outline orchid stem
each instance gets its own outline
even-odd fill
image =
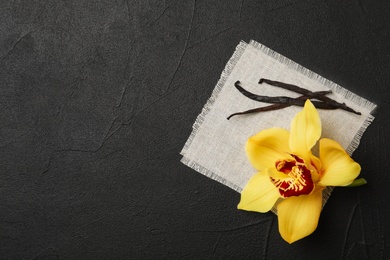
[[[360,178],[355,180],[350,184],[345,187],[356,187],[361,186],[367,184],[367,182],[364,178]]]

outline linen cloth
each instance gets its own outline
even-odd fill
[[[245,145],[248,138],[262,130],[274,127],[280,127],[289,130],[292,119],[302,108],[294,106],[274,111],[236,116],[227,121],[228,116],[233,113],[268,105],[268,104],[251,100],[243,95],[233,86],[238,79],[242,87],[253,93],[269,96],[282,96],[299,97],[299,94],[263,83],[258,85],[260,77],[292,84],[314,91],[320,91],[331,90],[329,97],[341,103],[345,103],[356,111],[361,112],[361,116],[340,109],[332,110],[318,110],[322,123],[322,136],[335,140],[351,155],[358,146],[361,136],[374,118],[371,114],[376,105],[309,70],[261,44],[251,40],[250,43],[241,42],[228,62],[211,96],[193,125],[193,130],[181,153],[183,157],[181,161],[202,174],[227,186],[238,192],[242,191],[248,181],[256,172],[246,157]],[[330,187],[323,195],[325,203],[332,189]],[[318,153],[318,147],[314,147],[314,154]]]

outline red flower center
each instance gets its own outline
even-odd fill
[[[294,159],[292,160],[281,160],[276,162],[275,166],[278,171],[286,175],[285,178],[278,179],[274,178],[270,178],[273,184],[279,189],[279,193],[285,198],[293,196],[306,195],[311,193],[314,188],[314,184],[312,179],[310,170],[307,167],[304,162],[304,160],[295,155],[291,154]]]

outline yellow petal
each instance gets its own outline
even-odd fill
[[[262,213],[267,212],[271,209],[277,200],[280,196],[278,189],[272,184],[267,173],[265,172],[259,172],[252,177],[249,181],[246,186],[241,193],[241,200],[238,205],[238,209],[260,212]]]
[[[315,144],[321,136],[321,121],[318,113],[313,104],[308,99],[305,103],[303,110],[298,113],[294,118],[291,123],[290,137],[289,141],[290,149],[295,153],[299,155],[305,155]]]
[[[328,139],[324,138],[320,140],[320,158],[322,162],[323,175],[320,180],[319,184],[325,186],[345,186],[351,183],[359,174],[361,170],[360,165],[350,158],[350,157],[341,146],[338,142]]]
[[[295,197],[290,197],[279,203],[277,207],[279,231],[283,239],[290,244],[309,235],[314,232],[317,227],[320,214],[322,207],[322,188],[318,187],[312,194],[308,195],[303,195]]]
[[[275,162],[278,160],[290,158],[290,154],[291,154],[288,143],[289,137],[289,133],[287,130],[280,128],[273,128],[264,130],[253,136],[249,138],[246,144],[246,152],[249,160],[254,167],[258,170],[263,170],[271,167],[275,167]]]
[[[313,181],[316,183],[319,181],[320,177],[319,172],[322,167],[322,164],[319,158],[310,153],[312,152],[311,151],[307,154],[309,154],[309,158],[306,164],[311,172]]]

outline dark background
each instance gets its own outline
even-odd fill
[[[304,0],[300,1],[278,0],[177,1],[119,0],[3,0],[0,6],[0,259],[321,259],[390,259],[389,135],[390,33],[390,2],[386,0]],[[308,68],[377,104],[376,118],[364,135],[353,157],[363,166],[362,176],[368,180],[368,185],[353,189],[337,187],[324,209],[316,233],[290,246],[280,238],[275,215],[252,213],[236,210],[239,194],[181,164],[179,154],[192,129],[192,125],[212,92],[226,63],[240,41],[256,40]]]

